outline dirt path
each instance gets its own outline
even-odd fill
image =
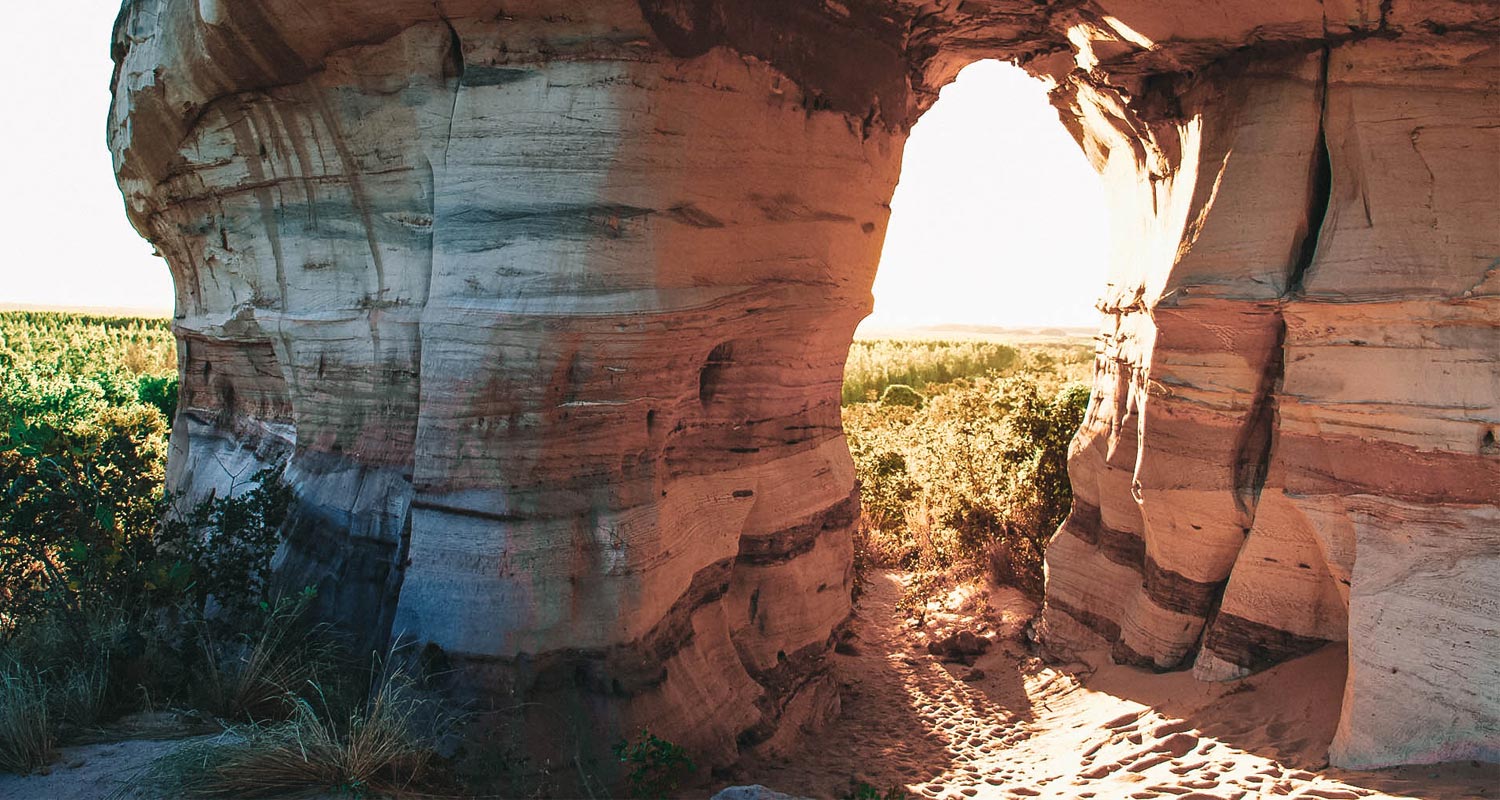
[[[1500,797],[1500,766],[1469,763],[1358,773],[1327,769],[1325,754],[1337,720],[1344,673],[1344,650],[1336,645],[1235,684],[1201,684],[1184,673],[1157,675],[1110,664],[1102,652],[1065,667],[1046,664],[1029,653],[1018,635],[1029,610],[1013,595],[996,594],[991,618],[998,645],[974,663],[982,678],[964,664],[945,664],[926,653],[924,634],[909,627],[895,608],[903,589],[902,575],[887,572],[873,576],[856,616],[857,652],[835,656],[835,670],[846,688],[842,717],[794,759],[746,765],[736,776],[790,793],[824,797],[844,797],[857,780],[883,791],[895,786],[922,797],[1181,798],[1185,799],[1283,797],[1336,799],[1374,797],[1465,798]]]

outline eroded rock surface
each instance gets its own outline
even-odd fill
[[[201,495],[284,459],[299,499],[279,571],[289,585],[316,585],[322,613],[379,643],[408,635],[505,729],[523,724],[537,749],[603,744],[645,723],[712,764],[783,747],[838,708],[821,663],[849,609],[850,534],[858,501],[837,412],[842,366],[853,327],[865,313],[907,128],[960,67],[978,58],[1011,58],[1054,85],[1055,105],[1109,185],[1116,241],[1090,412],[1071,459],[1076,506],[1051,548],[1044,634],[1057,646],[1102,634],[1124,660],[1223,680],[1347,638],[1351,667],[1335,760],[1354,766],[1500,755],[1500,531],[1500,196],[1500,10],[1494,2],[1054,2],[474,0],[340,2],[127,0],[117,26],[110,140],[130,215],[174,270],[183,388],[169,472],[172,487]]]

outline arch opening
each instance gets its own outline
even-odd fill
[[[906,142],[874,286],[875,306],[855,335],[916,328],[1075,329],[1091,335],[1098,322],[1097,300],[1106,280],[1109,244],[1109,217],[1102,182],[1050,103],[1047,84],[1008,62],[984,58],[965,67],[915,123]]]
[[[860,487],[862,515],[854,535],[858,590],[898,573],[905,576],[901,604],[914,619],[946,593],[986,592],[987,578],[1006,588],[1028,616],[1042,597],[1044,547],[1072,506],[1066,452],[1087,408],[1109,253],[1109,217],[1102,181],[1051,103],[1048,83],[1007,62],[987,58],[964,66],[913,126],[905,146],[873,289],[874,309],[855,332],[844,374],[842,421]]]

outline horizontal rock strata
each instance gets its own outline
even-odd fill
[[[842,359],[869,297],[907,129],[962,66],[978,58],[1011,58],[1051,83],[1058,110],[1106,181],[1114,212],[1115,264],[1103,300],[1093,399],[1070,464],[1077,503],[1050,549],[1044,636],[1059,647],[1102,634],[1122,661],[1231,679],[1337,639],[1350,642],[1350,680],[1334,760],[1351,766],[1497,756],[1496,504],[1500,502],[1500,200],[1499,16],[1493,3],[1284,2],[1207,8],[1188,2],[988,3],[485,0],[327,2],[127,0],[117,25],[110,141],[131,220],[165,255],[175,275],[182,395],[169,470],[172,489],[229,492],[261,466],[283,463],[298,498],[276,569],[286,586],[316,586],[320,613],[377,647],[406,636],[483,711],[493,743],[550,757],[648,725],[710,765],[784,747],[838,709],[820,663],[849,607],[850,537],[858,502],[838,412]]]

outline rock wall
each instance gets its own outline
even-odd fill
[[[1147,76],[1122,116],[1117,91],[1080,85],[1063,114],[1079,120],[1080,139],[1110,186],[1117,240],[1092,406],[1070,460],[1076,505],[1050,549],[1046,622],[1055,641],[1076,638],[1081,624],[1111,641],[1116,658],[1163,670],[1190,666],[1204,680],[1233,679],[1337,640],[1350,642],[1350,678],[1331,759],[1348,767],[1500,756],[1500,527],[1500,460],[1492,443],[1500,416],[1500,134],[1500,53],[1492,38],[1461,36],[1437,21],[1403,16],[1401,5],[1383,15],[1328,17],[1321,48],[1259,48],[1227,55],[1191,73]],[[1175,18],[1165,30],[1139,29],[1149,39],[1184,37]]]
[[[537,754],[603,743],[642,724],[719,764],[748,749],[776,751],[838,709],[821,662],[849,608],[850,533],[858,503],[837,410],[843,358],[869,296],[907,129],[960,67],[980,57],[1012,58],[1052,84],[1055,105],[1107,182],[1114,209],[1115,265],[1104,295],[1093,403],[1071,460],[1076,507],[1051,547],[1044,633],[1058,647],[1104,635],[1122,660],[1230,679],[1339,638],[1350,641],[1351,670],[1335,761],[1354,766],[1499,755],[1500,455],[1500,124],[1496,2],[1293,2],[1207,10],[1186,1],[916,3],[894,0],[337,1],[127,0],[117,25],[110,141],[131,220],[166,256],[175,277],[183,388],[168,481],[191,494],[230,490],[258,467],[283,462],[299,497],[277,571],[285,583],[317,586],[320,611],[377,645],[404,635],[452,672],[498,738],[520,724]]]

